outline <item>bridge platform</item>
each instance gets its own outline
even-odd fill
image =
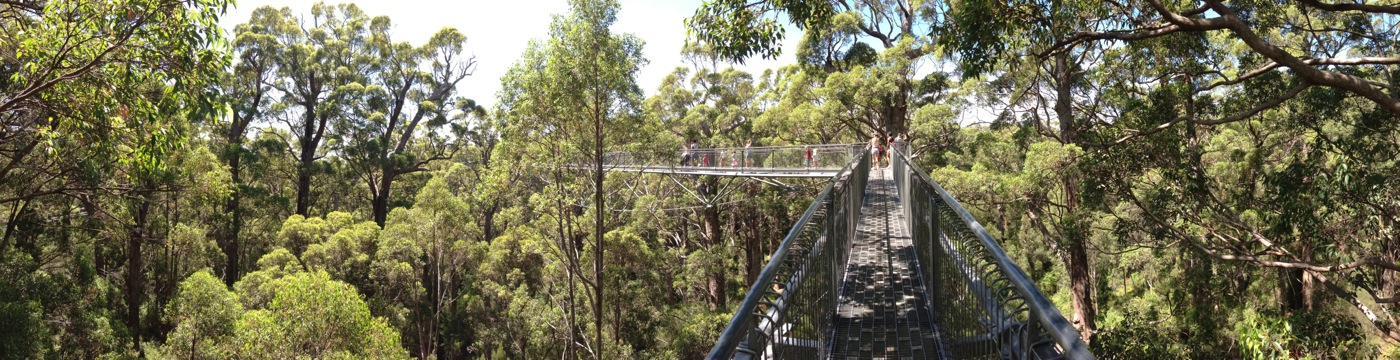
[[[860,220],[847,265],[844,286],[841,292],[834,320],[833,359],[933,359],[945,358],[932,311],[927,305],[925,286],[920,272],[913,242],[905,225],[903,205],[896,189],[891,168],[871,169]]]

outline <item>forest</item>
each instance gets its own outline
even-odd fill
[[[419,44],[395,38],[393,21],[350,4],[320,3],[308,9],[261,7],[230,31],[219,26],[230,0],[5,0],[0,12],[0,359],[186,358],[695,359],[707,354],[769,256],[827,180],[796,180],[783,187],[747,180],[731,192],[706,191],[728,180],[603,172],[605,152],[673,154],[690,140],[711,147],[862,143],[874,136],[908,134],[909,157],[965,204],[1073,324],[1097,356],[1108,359],[1381,358],[1400,354],[1400,0],[1199,1],[1161,0],[705,0],[684,23],[689,35],[680,65],[658,84],[637,84],[637,71],[649,64],[641,37],[611,30],[621,6],[617,0],[573,0],[510,66],[490,107],[461,94],[477,66],[467,35],[448,26]],[[798,43],[795,63],[755,74],[733,67],[749,59],[778,57],[784,41]]]

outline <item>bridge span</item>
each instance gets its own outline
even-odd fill
[[[852,146],[845,164],[831,175],[830,180],[772,255],[707,358],[712,359],[968,359],[1094,359],[1073,327],[986,231],[953,197],[896,150],[891,166],[872,168],[868,148]]]
[[[725,148],[700,148],[669,152],[612,152],[604,154],[604,166],[608,171],[640,173],[765,178],[832,178],[866,148],[859,144],[823,144],[819,145],[801,145]]]

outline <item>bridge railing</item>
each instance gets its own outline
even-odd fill
[[[708,359],[824,358],[829,350],[833,334],[832,319],[844,279],[845,268],[852,241],[855,237],[870,165],[869,153],[856,151],[841,170],[816,198],[782,242],[762,271],[709,355]]]
[[[646,153],[640,152],[611,152],[604,155],[605,166],[622,167],[674,168],[680,167],[697,168],[730,168],[793,169],[840,169],[852,162],[856,155],[860,155],[863,148],[861,144],[823,144],[811,145],[718,148],[704,148],[693,150],[667,151]]]
[[[923,277],[928,285],[928,301],[940,330],[946,352],[954,358],[1046,359],[1051,358],[1092,359],[1092,355],[1073,327],[968,211],[924,172],[913,165],[905,155],[896,150],[893,163],[896,182]]]

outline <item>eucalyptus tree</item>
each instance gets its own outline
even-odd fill
[[[712,46],[722,58],[741,61],[752,54],[774,59],[780,51],[779,44],[786,32],[777,17],[783,14],[804,32],[798,56],[802,62],[826,72],[842,72],[854,70],[859,64],[869,68],[876,56],[885,60],[884,67],[894,88],[878,97],[879,106],[874,118],[860,118],[863,135],[903,133],[907,131],[911,93],[916,87],[913,77],[917,63],[934,54],[940,33],[936,31],[945,21],[949,8],[945,3],[934,1],[905,0],[876,2],[851,0],[829,1],[767,1],[713,0],[704,3],[686,23],[694,40]],[[864,41],[871,41],[881,48],[877,49]]]
[[[217,18],[228,3],[221,1],[11,1],[0,8],[0,64],[5,80],[0,86],[0,190],[0,206],[7,209],[0,241],[0,266],[6,268],[0,298],[7,319],[45,318],[49,322],[25,328],[35,334],[74,334],[53,339],[36,336],[21,338],[20,356],[42,357],[47,352],[69,357],[93,357],[125,348],[140,352],[141,334],[150,328],[139,319],[146,289],[142,245],[161,238],[142,227],[157,192],[168,191],[167,155],[184,145],[189,119],[212,117],[217,107],[209,87],[227,62]],[[88,337],[102,304],[80,304],[79,296],[106,296],[95,289],[41,293],[21,284],[79,284],[85,289],[97,282],[96,264],[106,267],[100,274],[121,287],[123,298],[106,304],[111,314],[120,314],[129,332],[103,339]],[[86,231],[69,231],[83,215]],[[63,342],[68,347],[44,346],[44,342]],[[117,241],[99,241],[99,234],[108,234]],[[123,247],[138,251],[116,251],[111,247]]]
[[[710,50],[691,45],[682,51],[691,67],[680,67],[664,78],[657,94],[646,100],[646,108],[650,121],[674,136],[668,141],[658,141],[671,145],[665,148],[672,149],[689,141],[698,141],[709,147],[741,147],[754,140],[753,123],[761,112],[757,96],[760,90],[752,75],[731,67],[720,70],[719,66],[723,61]],[[723,193],[718,192],[720,181],[717,177],[710,176],[700,179],[701,189],[713,189],[713,191],[699,191],[700,200],[707,206],[696,210],[704,239],[699,251],[719,251],[718,246],[724,244],[724,232],[720,214]],[[726,271],[718,266],[707,269],[709,301],[712,309],[722,309],[727,301]],[[723,163],[728,159],[716,158],[717,163]]]
[[[806,71],[799,65],[790,65],[771,71],[771,84],[764,93],[759,95],[765,110],[754,120],[753,132],[768,135],[767,144],[793,144],[832,143],[845,140],[857,141],[866,138],[861,131],[850,128],[859,123],[847,121],[861,113],[863,109],[854,109],[841,105],[836,101],[825,101],[827,93],[822,89],[828,74]]]
[[[0,42],[5,51],[2,59],[6,81],[0,89],[4,95],[0,105],[0,205],[21,205],[38,198],[101,192],[104,188],[86,180],[100,179],[118,152],[118,144],[134,131],[111,122],[133,122],[170,110],[174,104],[186,104],[204,111],[213,111],[212,93],[204,90],[227,60],[219,48],[222,33],[215,22],[227,3],[222,1],[184,1],[154,0],[95,3],[76,1],[17,1],[0,8],[4,37]],[[153,94],[148,83],[174,81],[159,89],[169,94]]]
[[[1355,225],[1372,238],[1323,244],[1296,232],[1314,232],[1344,223],[1347,217],[1376,219],[1379,225],[1394,217],[1396,207],[1361,194],[1393,193],[1387,185],[1347,179],[1369,179],[1394,174],[1394,168],[1370,155],[1392,152],[1393,121],[1399,113],[1395,93],[1397,9],[1394,5],[1305,1],[1296,4],[1205,1],[1182,4],[1148,0],[1110,3],[969,1],[954,14],[960,27],[951,38],[969,71],[987,70],[1000,61],[1050,63],[1042,75],[1070,87],[1060,91],[1054,109],[1061,116],[1059,138],[1068,136],[1089,153],[1079,171],[1097,174],[1083,186],[1064,189],[1103,193],[1089,198],[1114,197],[1142,210],[1145,227],[1183,241],[1180,246],[1205,258],[1242,263],[1279,272],[1280,307],[1289,312],[1311,306],[1311,288],[1320,286],[1348,303],[1393,338],[1387,314],[1372,311],[1339,281],[1369,293],[1384,307],[1395,291],[1377,291],[1369,284],[1394,284],[1394,234],[1384,226]],[[1270,159],[1249,165],[1215,160],[1209,151],[1220,142],[1263,158],[1297,162],[1297,168],[1270,167]],[[1239,189],[1257,189],[1298,194],[1302,187],[1311,196],[1368,204],[1354,212],[1337,210],[1333,201],[1305,201],[1290,197],[1271,197]],[[1078,67],[1057,66],[1066,58],[1082,56],[1092,50],[1105,57]],[[1210,306],[1208,283],[1192,284],[1197,306]],[[1165,187],[1179,192],[1172,207],[1153,200]],[[1329,279],[1328,274],[1359,273],[1354,268],[1370,268],[1376,281],[1349,276]],[[1108,104],[1086,102],[1090,88],[1110,96]],[[1328,174],[1317,178],[1296,176],[1304,168]],[[1232,173],[1215,172],[1210,166],[1237,166]],[[1211,274],[1208,259],[1201,267],[1190,272]],[[1358,186],[1371,189],[1357,193],[1335,191]],[[1337,246],[1338,252],[1313,251],[1320,246]],[[1282,215],[1254,219],[1255,211]],[[1317,164],[1317,157],[1340,159]],[[1176,174],[1163,183],[1160,173]],[[1297,146],[1308,151],[1280,151]],[[1190,228],[1209,229],[1202,235]]]
[[[378,283],[376,297],[385,300],[383,305],[391,309],[390,313],[403,318],[398,324],[414,354],[423,358],[435,356],[441,358],[465,356],[469,346],[451,346],[456,341],[472,344],[471,330],[478,326],[453,329],[447,325],[464,317],[464,295],[479,287],[474,280],[472,261],[481,261],[485,242],[478,242],[480,229],[472,220],[472,211],[461,197],[452,193],[451,189],[465,187],[465,166],[457,165],[445,171],[438,172],[418,194],[415,206],[410,209],[395,209],[380,239],[379,251],[370,271],[371,278]],[[405,277],[414,280],[409,284],[393,283]]]
[[[230,292],[219,280],[209,273],[201,271],[193,274],[181,282],[176,296],[167,306],[166,317],[175,326],[161,350],[161,355],[176,358],[201,359],[215,359],[231,357],[235,353],[229,344],[234,336],[236,323],[243,310],[234,293]]]
[[[678,67],[659,84],[658,94],[648,99],[646,104],[653,115],[660,116],[661,124],[672,134],[681,139],[703,140],[716,146],[742,146],[746,140],[752,138],[751,129],[753,120],[762,112],[756,98],[761,89],[752,74],[730,67],[720,68],[726,62],[712,51],[692,44],[682,51],[688,67]]]
[[[377,17],[370,21],[367,50],[374,55],[356,105],[336,127],[342,154],[370,191],[373,219],[382,226],[390,208],[390,196],[396,179],[407,174],[426,171],[428,162],[451,158],[457,146],[452,139],[462,137],[469,125],[453,121],[468,116],[485,117],[485,111],[472,101],[457,96],[457,85],[473,72],[476,64],[475,57],[462,53],[467,38],[455,29],[445,28],[436,33],[420,48],[405,42],[395,42],[390,35],[392,25],[387,17]]]
[[[1295,5],[1276,3],[1227,4],[1218,0],[1195,1],[1181,5],[1154,0],[1105,4],[1104,27],[1083,29],[1061,37],[1054,44],[1057,48],[1082,42],[1103,40],[1148,41],[1180,33],[1193,34],[1230,33],[1250,53],[1245,61],[1251,67],[1225,73],[1201,74],[1202,88],[1234,85],[1286,70],[1303,81],[1294,89],[1317,86],[1334,88],[1371,101],[1379,109],[1400,117],[1400,99],[1394,74],[1396,65],[1400,65],[1400,57],[1396,57],[1396,14],[1400,14],[1400,5],[1343,2],[1333,3],[1314,0],[1300,1]],[[1299,91],[1290,90],[1272,97],[1279,101],[1294,97]]]
[[[984,105],[998,108],[1006,121],[1021,117],[1041,138],[1054,142],[1031,146],[1044,152],[1035,155],[1059,160],[1060,164],[1051,166],[1055,171],[1041,175],[1055,179],[1051,182],[1035,181],[1018,202],[1024,203],[1026,216],[1040,232],[1039,236],[1056,254],[1068,272],[1073,321],[1086,341],[1091,340],[1097,325],[1098,314],[1093,259],[1090,249],[1092,210],[1083,206],[1085,189],[1082,174],[1090,171],[1077,162],[1090,141],[1086,134],[1096,125],[1113,123],[1112,106],[1104,104],[1104,90],[1126,76],[1114,76],[1123,69],[1114,68],[1113,50],[1108,44],[1081,44],[1060,48],[1051,47],[1052,39],[1073,29],[1092,28],[1104,6],[1086,2],[1049,3],[1041,2],[1006,4],[996,1],[966,1],[953,9],[950,31],[942,40],[957,51],[964,78],[988,77],[998,85],[991,87],[995,99]],[[1027,159],[1027,168],[1036,160]]]
[[[218,240],[225,253],[227,262],[222,270],[222,277],[225,283],[231,285],[239,278],[242,255],[240,243],[240,236],[244,223],[243,197],[249,185],[244,179],[246,162],[256,157],[246,144],[249,140],[248,132],[257,123],[264,123],[268,121],[264,114],[269,111],[275,95],[271,86],[276,70],[273,56],[278,50],[276,21],[256,19],[281,16],[276,10],[266,7],[255,9],[249,22],[234,27],[233,51],[237,58],[230,72],[225,73],[220,89],[230,108],[230,116],[214,124],[215,145],[223,147],[218,152],[220,158],[228,168],[234,188],[224,207],[224,212],[228,216],[227,223],[218,230]]]
[[[603,308],[601,302],[604,298],[603,267],[605,225],[604,180],[604,154],[608,147],[632,135],[629,131],[640,116],[641,92],[635,83],[635,72],[646,62],[641,53],[642,40],[629,34],[613,34],[610,28],[616,20],[618,3],[608,0],[573,0],[568,16],[556,16],[550,25],[550,38],[547,42],[533,41],[503,80],[501,106],[519,129],[517,134],[550,146],[560,146],[560,152],[538,154],[550,165],[557,167],[584,161],[589,162],[593,197],[593,275],[591,280],[595,337],[592,348],[595,358],[605,357]]]
[[[281,96],[275,107],[280,113],[273,115],[290,130],[291,139],[286,139],[290,154],[298,163],[296,174],[296,214],[307,216],[311,210],[313,177],[325,169],[319,162],[327,153],[322,147],[327,137],[334,134],[335,120],[347,117],[352,101],[363,89],[364,75],[372,62],[372,54],[369,50],[369,17],[353,4],[329,5],[318,3],[312,6],[309,20],[295,16],[290,8],[274,9],[267,7],[256,10],[249,26],[270,30],[278,45],[271,58],[277,76],[269,83]]]
[[[294,271],[272,279],[255,288],[239,288],[257,292],[264,302],[250,306],[246,303],[234,326],[234,332],[230,343],[222,344],[235,353],[244,354],[257,359],[270,359],[304,357],[401,359],[408,358],[408,354],[400,344],[399,334],[381,317],[376,317],[371,314],[366,303],[354,286],[332,279],[323,271]],[[194,316],[188,320],[195,326],[208,321]],[[245,299],[255,294],[239,292],[238,298]],[[228,291],[220,288],[206,290],[211,292]],[[230,295],[202,295],[225,298]]]

